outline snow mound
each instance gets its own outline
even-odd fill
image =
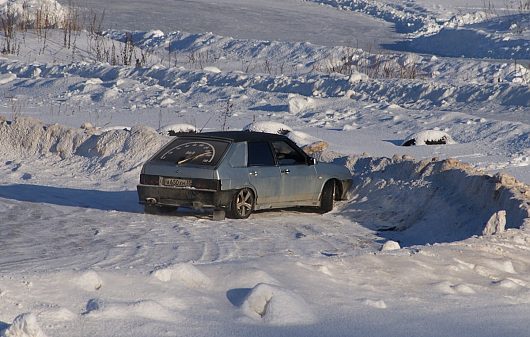
[[[369,79],[368,75],[355,71],[350,75],[350,76],[348,80],[350,84],[351,83],[354,84],[365,81],[368,81]]]
[[[203,273],[200,270],[190,263],[182,263],[166,268],[158,269],[152,272],[152,276],[160,281],[164,282],[175,281],[181,283],[190,288],[206,288],[212,286],[212,281]]]
[[[176,314],[156,301],[148,300],[143,300],[134,302],[118,303],[108,303],[100,299],[92,299],[88,301],[84,315],[91,318],[98,319],[124,319],[137,317],[159,321],[173,321],[177,316]]]
[[[75,151],[89,136],[85,134],[79,129],[73,129],[56,124],[52,125],[44,125],[41,121],[27,117],[20,117],[11,122],[7,122],[0,123],[0,144],[6,153],[16,153],[30,155],[48,155],[51,153],[57,154],[63,158],[72,156]]]
[[[193,133],[197,132],[197,131],[196,127],[190,124],[180,123],[176,124],[172,124],[162,127],[157,130],[159,134],[170,136],[174,136],[178,133]]]
[[[312,324],[315,320],[315,317],[308,308],[307,303],[298,295],[288,290],[275,285],[260,283],[253,288],[242,303],[241,308],[246,316],[274,325]]]
[[[57,28],[63,26],[63,24],[68,15],[68,11],[55,0],[0,0],[0,15],[8,15],[13,16],[16,23],[31,28]]]
[[[80,288],[86,291],[95,291],[100,290],[103,284],[103,282],[99,275],[94,271],[91,270],[84,273],[80,276],[75,279],[75,284]]]
[[[443,131],[435,130],[426,130],[411,135],[403,142],[402,146],[423,145],[431,145],[450,144],[454,144],[456,143],[449,134]]]
[[[375,300],[369,299],[365,299],[361,302],[364,304],[371,307],[379,309],[386,309],[387,307],[386,303],[382,300]]]
[[[6,84],[13,81],[17,78],[17,76],[16,74],[8,73],[6,74],[1,74],[0,77],[0,85]]]
[[[290,112],[294,114],[304,111],[308,109],[313,108],[316,106],[314,98],[295,95],[289,95],[288,103],[289,111]]]
[[[56,124],[47,125],[38,120],[27,117],[21,117],[11,121],[0,121],[0,153],[10,157],[15,155],[24,156],[45,156],[57,155],[62,159],[74,158],[89,160],[91,166],[86,169],[100,172],[101,167],[112,167],[126,173],[141,166],[141,164],[163,145],[167,142],[167,138],[159,135],[154,129],[143,126],[136,126],[131,128],[117,127],[100,130],[93,128],[85,128],[90,125],[85,123],[84,128],[72,128]]]
[[[259,122],[254,122],[244,127],[243,130],[255,132],[263,132],[267,133],[285,135],[292,131],[290,127],[284,124],[278,122],[266,121],[261,121]]]
[[[218,68],[214,66],[206,66],[208,67],[204,67],[203,70],[207,72],[216,73],[221,73],[222,71]]]
[[[0,332],[0,337],[47,337],[44,333],[37,322],[37,319],[35,315],[31,313],[24,313],[16,317],[11,325],[5,330]]]
[[[381,251],[386,251],[397,250],[401,249],[400,245],[398,242],[391,240],[389,240],[385,242],[381,248]]]
[[[378,231],[383,238],[400,242],[402,246],[463,240],[475,235],[481,235],[492,215],[505,210],[506,228],[525,228],[530,225],[530,187],[505,174],[487,175],[469,165],[453,159],[416,161],[406,156],[395,156],[391,158],[351,157],[335,159],[335,162],[345,164],[353,173],[352,202],[346,203],[340,214],[350,217],[366,227]],[[495,228],[503,227],[495,224]]]

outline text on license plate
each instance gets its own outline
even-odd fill
[[[192,183],[192,180],[190,179],[169,178],[168,178],[162,178],[161,184],[165,186],[180,187],[191,187]]]

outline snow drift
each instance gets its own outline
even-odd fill
[[[403,245],[408,245],[455,241],[482,234],[494,214],[505,210],[506,228],[518,228],[530,226],[530,187],[505,174],[487,175],[467,164],[452,159],[416,161],[406,156],[395,156],[391,158],[375,158],[354,156],[341,159],[353,171],[354,187],[351,194],[352,200],[343,206],[342,213],[371,229],[379,231],[381,236],[398,241]]]

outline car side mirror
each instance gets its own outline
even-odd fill
[[[318,164],[317,163],[317,160],[316,159],[312,157],[308,157],[307,162],[307,163],[309,166],[314,165]]]

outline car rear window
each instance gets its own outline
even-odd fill
[[[227,141],[196,138],[178,138],[165,147],[155,158],[157,160],[171,162],[177,165],[200,165],[213,166],[217,165],[219,161],[228,148],[229,142]]]

